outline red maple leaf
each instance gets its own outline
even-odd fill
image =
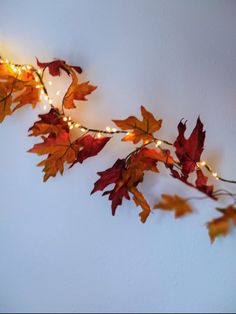
[[[49,72],[52,76],[60,76],[60,70],[64,70],[69,76],[70,74],[70,72],[66,63],[64,60],[60,60],[60,59],[49,62],[40,62],[36,57],[37,63],[37,65],[41,68],[46,69],[44,68],[48,68]],[[72,68],[80,74],[82,71],[81,67],[77,66],[69,66]]]
[[[77,159],[74,162],[70,167],[70,168],[75,164],[78,162],[82,164],[84,160],[90,157],[97,155],[103,148],[110,139],[110,137],[108,137],[96,138],[88,134],[80,138],[77,142],[81,147],[77,155]]]
[[[115,184],[114,188],[110,190],[104,192],[103,195],[109,195],[109,200],[113,201],[112,202],[112,215],[114,216],[116,212],[116,208],[120,205],[122,204],[123,197],[124,197],[129,200],[130,199],[127,187],[126,185],[122,184],[122,174],[125,169],[126,165],[126,163],[125,159],[118,159],[112,167],[104,171],[96,173],[101,177],[94,183],[94,188],[91,193],[92,194],[98,191],[102,191],[107,187],[112,184]]]
[[[195,171],[196,166],[196,162],[200,161],[200,157],[203,151],[204,142],[205,138],[205,131],[203,131],[203,125],[199,117],[196,124],[196,125],[188,139],[186,139],[184,134],[186,130],[186,120],[185,123],[180,122],[178,126],[179,135],[174,143],[174,147],[176,148],[176,154],[181,164],[182,168],[182,172],[184,176],[188,176],[191,172]]]

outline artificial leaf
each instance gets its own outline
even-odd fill
[[[196,124],[196,125],[188,139],[185,138],[186,124],[186,120],[185,123],[180,122],[178,126],[178,131],[179,133],[177,138],[174,143],[176,150],[176,154],[179,160],[182,167],[182,171],[183,175],[188,176],[189,173],[195,171],[196,167],[196,162],[200,161],[200,157],[203,151],[204,142],[205,138],[205,131],[203,131],[203,125],[199,117]]]
[[[21,72],[16,74],[12,69],[11,65],[0,64],[0,123],[4,120],[6,116],[10,115],[18,109],[27,104],[31,104],[33,109],[39,101],[39,90],[36,88],[37,84],[34,79],[32,72],[25,70],[21,70]]]
[[[57,135],[59,133],[63,130],[64,130],[69,133],[69,130],[67,122],[65,122],[60,114],[59,110],[56,108],[51,108],[49,112],[45,114],[40,114],[39,116],[40,120],[36,121],[32,127],[29,130],[30,133],[29,136],[35,136],[44,135],[52,133]]]
[[[42,137],[44,143],[35,144],[34,147],[29,150],[29,152],[38,154],[39,155],[43,155],[47,154],[48,156],[47,158],[38,164],[38,166],[44,166],[43,172],[45,172],[44,181],[47,181],[50,176],[55,177],[58,171],[63,175],[64,167],[64,163],[71,164],[76,160],[78,152],[81,146],[77,141],[71,143],[68,132],[62,130],[57,136],[51,135],[48,137]]]
[[[87,101],[86,96],[92,93],[97,87],[90,84],[89,85],[89,81],[82,83],[78,83],[78,78],[75,72],[76,71],[71,70],[72,81],[63,99],[63,107],[67,109],[71,109],[76,108],[74,101],[77,100]]]
[[[162,194],[163,202],[159,202],[153,207],[156,209],[160,209],[170,211],[175,211],[175,218],[178,218],[183,216],[189,213],[192,213],[192,210],[190,206],[185,199],[177,195],[174,195]]]
[[[77,66],[68,66],[64,60],[56,60],[49,62],[40,62],[36,57],[37,63],[37,65],[41,68],[46,69],[44,68],[48,68],[49,72],[52,76],[60,76],[61,72],[60,70],[61,70],[65,71],[69,76],[70,74],[70,68],[72,68],[78,72],[79,74],[83,72],[82,71],[81,67]]]
[[[204,175],[202,171],[200,169],[196,171],[197,175],[197,178],[195,182],[197,189],[211,197],[216,198],[211,194],[213,194],[214,186],[212,185],[207,185],[208,177]]]
[[[128,131],[132,131],[130,133],[125,136],[122,140],[125,141],[131,141],[135,144],[142,140],[145,143],[152,140],[153,138],[153,133],[154,133],[160,129],[162,124],[162,120],[156,120],[153,115],[153,114],[146,110],[144,106],[141,106],[141,112],[143,119],[142,121],[133,116],[131,116],[124,120],[113,120],[113,121],[120,129]]]
[[[230,222],[232,222],[236,227],[236,208],[232,205],[227,206],[229,207],[223,208],[217,208],[217,210],[221,212],[223,216],[212,220],[212,221],[207,224],[209,234],[212,244],[217,236],[225,236],[229,233],[230,227]]]
[[[141,206],[142,208],[142,210],[139,215],[142,222],[143,223],[145,223],[151,212],[151,209],[148,203],[143,195],[137,188],[137,187],[134,186],[130,188],[130,191],[133,195],[133,199],[136,205],[137,206]]]
[[[78,163],[83,163],[84,160],[90,157],[97,155],[103,148],[110,139],[110,137],[106,137],[96,138],[88,134],[89,135],[82,136],[79,140],[78,138],[78,142],[81,147],[77,154],[77,157],[73,164],[72,163],[71,168],[75,163],[80,162]]]
[[[109,195],[109,200],[113,201],[112,202],[112,215],[115,215],[117,207],[122,204],[123,197],[124,197],[129,200],[130,199],[128,191],[127,186],[123,184],[119,183],[124,181],[122,181],[122,173],[125,169],[126,165],[126,163],[125,159],[118,159],[112,167],[104,171],[97,173],[101,177],[94,183],[94,188],[91,193],[92,194],[98,191],[102,191],[107,187],[112,184],[115,184],[114,188],[110,190],[105,191],[102,195]]]

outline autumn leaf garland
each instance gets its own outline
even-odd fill
[[[39,115],[39,119],[29,129],[29,136],[39,137],[42,141],[32,147],[29,151],[45,158],[37,164],[43,168],[45,182],[51,177],[55,177],[58,173],[63,174],[66,166],[70,168],[78,163],[82,163],[87,159],[98,155],[115,134],[124,133],[122,141],[126,142],[130,141],[139,145],[125,158],[120,157],[111,167],[98,173],[99,178],[95,183],[91,194],[101,191],[111,202],[112,215],[116,214],[117,208],[122,205],[123,200],[133,200],[134,204],[140,208],[140,220],[145,223],[151,212],[156,210],[173,211],[176,219],[194,212],[190,204],[191,198],[185,199],[178,195],[163,194],[161,199],[152,207],[139,188],[145,177],[145,173],[149,171],[159,173],[159,165],[163,164],[172,177],[201,192],[206,197],[216,200],[221,196],[230,197],[235,201],[224,208],[215,208],[221,213],[221,217],[215,219],[207,224],[210,238],[212,243],[217,236],[228,235],[231,225],[236,225],[236,209],[234,205],[236,201],[235,195],[225,190],[214,190],[214,186],[208,183],[207,171],[215,178],[227,182],[236,183],[235,181],[226,180],[218,176],[205,161],[200,160],[204,149],[205,133],[203,125],[199,117],[188,139],[185,135],[187,123],[180,120],[177,137],[173,143],[159,138],[158,133],[163,123],[162,119],[158,119],[142,105],[141,108],[142,119],[132,116],[122,120],[113,120],[118,129],[108,127],[104,130],[100,130],[81,125],[79,121],[74,121],[66,115],[65,110],[75,109],[79,101],[86,101],[88,96],[98,88],[88,81],[80,82],[79,75],[83,72],[80,66],[69,65],[66,61],[58,59],[50,62],[41,62],[37,59],[38,69],[30,65],[20,65],[11,63],[7,60],[0,59],[0,122],[4,121],[6,117],[11,115],[17,110],[29,104],[34,108],[40,103],[43,97],[50,105],[50,111]],[[59,76],[64,72],[71,78],[71,82],[62,100],[61,106],[55,106],[47,91],[44,81],[44,76],[46,69],[52,77]],[[71,132],[72,128],[77,128],[80,135],[76,138],[72,137]]]

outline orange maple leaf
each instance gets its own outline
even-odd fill
[[[214,219],[210,222],[207,225],[208,230],[211,241],[213,243],[216,237],[221,236],[225,236],[229,233],[230,227],[230,222],[232,221],[235,227],[236,225],[236,208],[232,205],[227,206],[229,207],[223,208],[217,208],[217,210],[224,214],[222,215],[224,216]]]
[[[146,110],[144,106],[141,106],[141,113],[143,117],[143,120],[141,121],[134,116],[131,116],[124,120],[113,120],[113,121],[117,126],[123,130],[130,131],[132,131],[130,133],[125,136],[122,140],[125,141],[131,141],[135,144],[142,140],[143,140],[144,143],[148,141],[148,142],[152,140],[154,138],[153,133],[154,133],[160,129],[162,124],[162,120],[156,120],[153,115],[153,114]]]
[[[92,93],[97,87],[90,84],[89,85],[89,81],[81,83],[78,83],[78,78],[75,71],[72,69],[70,69],[70,73],[72,77],[72,82],[67,91],[63,99],[63,107],[67,109],[71,109],[76,108],[74,100],[78,100],[87,101],[86,96]]]
[[[164,201],[162,202],[157,203],[154,207],[156,209],[160,209],[168,211],[175,211],[175,218],[178,218],[183,216],[189,213],[192,213],[192,209],[189,205],[186,200],[181,197],[177,195],[174,195],[162,194],[162,197]]]

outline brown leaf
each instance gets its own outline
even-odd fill
[[[156,209],[160,209],[170,211],[175,211],[175,218],[178,218],[183,216],[189,213],[192,213],[192,210],[186,200],[177,195],[174,195],[162,194],[163,202],[161,202],[157,203],[154,207]]]
[[[139,215],[141,219],[142,223],[145,223],[151,212],[151,209],[148,203],[141,192],[135,187],[134,186],[129,189],[129,190],[133,195],[133,199],[136,205],[137,206],[141,206],[142,210]]]
[[[208,230],[211,241],[213,243],[216,237],[221,236],[225,236],[229,233],[230,227],[230,222],[233,222],[234,226],[236,226],[236,208],[232,205],[227,206],[229,207],[223,208],[218,208],[217,210],[224,214],[222,215],[224,216],[214,219],[210,222],[207,225]]]

